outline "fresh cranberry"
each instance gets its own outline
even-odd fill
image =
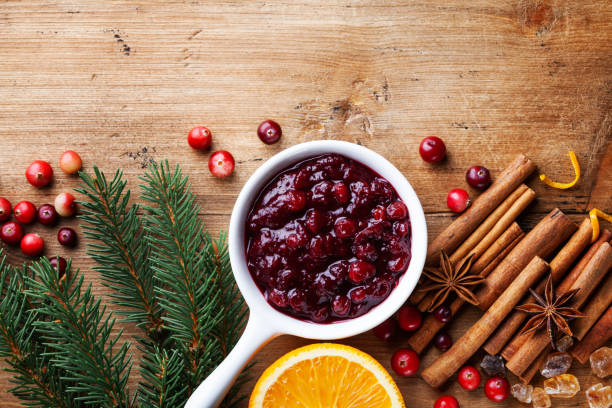
[[[203,126],[196,126],[189,131],[188,136],[188,143],[193,149],[200,150],[205,150],[209,149],[212,143],[212,135],[211,131],[207,128]]]
[[[0,222],[3,222],[10,218],[11,211],[12,207],[10,203],[6,198],[0,197]]]
[[[36,256],[40,255],[43,251],[44,247],[44,242],[42,238],[37,234],[31,233],[27,233],[29,234],[24,235],[20,243],[20,247],[22,251],[25,255],[32,256]]]
[[[15,245],[19,243],[23,235],[23,230],[20,224],[16,222],[10,221],[2,225],[0,232],[0,237],[2,241],[10,245]]]
[[[350,197],[350,194],[348,189],[346,185],[342,182],[336,182],[333,187],[332,190],[337,201],[341,204],[345,204],[349,201]]]
[[[67,262],[66,259],[60,256],[56,256],[49,259],[49,261],[52,267],[57,270],[60,278],[65,274],[67,266]]]
[[[452,211],[458,213],[462,212],[469,206],[470,202],[468,193],[462,189],[457,188],[452,190],[448,193],[447,200],[447,207]]]
[[[471,366],[465,366],[459,371],[458,376],[458,381],[461,387],[469,391],[474,390],[479,386],[481,381],[481,377],[479,371],[475,367]]]
[[[408,349],[403,348],[397,350],[393,355],[391,361],[391,365],[394,371],[399,375],[403,377],[407,377],[412,376],[417,373],[420,364],[420,360],[418,355],[415,351]]]
[[[334,230],[337,237],[342,239],[351,237],[355,235],[356,231],[356,226],[353,220],[346,218],[338,218],[334,225]]]
[[[267,144],[271,144],[275,143],[279,140],[282,135],[282,130],[279,124],[272,120],[266,120],[260,124],[257,130],[258,137],[262,140],[261,141]]]
[[[43,187],[47,185],[51,182],[53,175],[53,171],[49,163],[45,161],[40,160],[36,160],[30,164],[26,170],[25,174],[27,179],[30,184],[38,188]]]
[[[338,295],[333,298],[332,303],[332,309],[334,313],[340,316],[344,316],[348,315],[350,309],[351,303],[350,299],[347,297],[342,295]]]
[[[485,189],[490,185],[491,181],[491,177],[488,169],[482,166],[474,166],[467,170],[466,176],[466,180],[469,185],[474,188],[479,189]]]
[[[434,404],[434,408],[459,408],[459,404],[456,398],[455,397],[448,395],[447,395],[439,397]]]
[[[36,213],[36,208],[32,202],[26,201],[21,201],[15,205],[14,209],[14,213],[15,217],[19,222],[23,224],[27,224],[31,223],[35,221],[37,212]]]
[[[379,338],[386,341],[393,337],[397,329],[397,322],[395,318],[391,317],[380,324],[373,329],[374,334]]]
[[[490,378],[486,381],[484,390],[486,395],[491,401],[498,402],[504,401],[508,396],[510,387],[508,381],[504,378],[495,376]]]
[[[442,305],[435,309],[433,313],[434,317],[440,322],[445,324],[451,321],[452,315],[451,311],[449,307],[444,305]]]
[[[407,217],[408,213],[408,210],[405,204],[401,201],[396,201],[388,205],[386,212],[390,220],[401,220]]]
[[[82,160],[79,154],[71,150],[65,152],[60,156],[59,165],[61,170],[68,174],[74,174],[78,172],[82,167]]]
[[[442,161],[445,157],[446,149],[444,142],[439,138],[434,136],[430,136],[423,139],[419,147],[419,152],[421,156],[424,161],[430,163],[434,163]]]
[[[70,193],[60,193],[55,199],[54,206],[56,211],[60,216],[65,217],[71,217],[76,213],[77,205],[75,201],[75,197]]]
[[[222,150],[213,153],[210,157],[208,165],[210,171],[212,175],[219,178],[223,178],[227,177],[233,173],[235,165],[234,157],[227,151]]]
[[[370,263],[363,261],[359,260],[351,263],[349,267],[349,277],[353,282],[358,283],[370,278],[376,273],[376,269],[374,265]]]
[[[445,332],[439,332],[434,338],[434,344],[440,351],[444,352],[451,348],[452,344],[453,344],[451,336]]]
[[[421,326],[422,322],[422,315],[418,308],[410,305],[404,305],[399,309],[398,314],[398,319],[399,325],[403,330],[408,331],[414,331],[418,330]]]
[[[77,242],[77,234],[72,228],[64,227],[59,230],[57,235],[58,241],[61,245],[65,246],[74,247]]]
[[[46,225],[51,225],[55,224],[58,215],[55,209],[52,205],[48,204],[44,204],[38,208],[38,220],[41,224]]]

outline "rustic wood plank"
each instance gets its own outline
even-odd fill
[[[311,139],[340,139],[360,143],[386,156],[407,176],[423,201],[432,237],[451,221],[444,202],[448,186],[465,186],[464,171],[472,164],[483,164],[496,175],[517,152],[526,152],[550,178],[565,180],[572,178],[567,149],[575,150],[583,168],[582,182],[569,191],[551,190],[533,177],[529,182],[539,197],[521,223],[527,228],[556,205],[578,220],[592,206],[611,212],[612,130],[612,3],[602,0],[571,2],[558,0],[444,1],[247,1],[191,2],[60,0],[52,1],[0,1],[0,194],[15,202],[25,198],[39,204],[52,201],[56,193],[73,188],[77,181],[58,172],[53,186],[39,191],[26,184],[22,173],[32,159],[46,159],[55,164],[62,150],[71,148],[82,154],[87,170],[95,163],[108,172],[122,167],[134,188],[148,161],[168,158],[189,173],[207,224],[213,233],[226,229],[233,203],[243,183],[262,161],[284,148]],[[214,148],[231,150],[238,162],[234,177],[218,181],[208,174],[205,155],[190,150],[184,140],[189,127],[205,123],[215,134]],[[48,245],[47,254],[70,255],[85,272],[97,294],[105,294],[82,244],[70,252],[58,246],[52,230],[36,226],[28,230],[41,232]],[[450,153],[443,164],[432,166],[421,161],[416,150],[421,138],[432,133],[445,139]],[[409,406],[430,406],[438,393],[416,379],[397,379]],[[308,341],[283,336],[263,348],[252,374],[256,376],[279,355]],[[345,341],[375,355],[387,368],[391,352],[403,342],[383,344],[367,333]],[[279,144],[265,147],[254,134],[257,123],[271,116],[282,124],[285,135]],[[475,408],[490,406],[481,392],[465,393],[452,384],[448,391]],[[451,330],[457,337],[479,314],[470,308]],[[586,367],[577,370],[585,387],[593,382]],[[579,406],[584,400],[555,400],[555,406]],[[0,391],[9,389],[8,375],[1,373]],[[11,262],[24,261],[17,251],[10,250]],[[18,406],[8,395],[4,406]],[[430,351],[424,361],[432,360],[436,352]],[[126,337],[136,332],[127,326]],[[519,406],[509,400],[504,406]]]

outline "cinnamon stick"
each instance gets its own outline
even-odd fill
[[[605,314],[603,315],[580,342],[575,345],[570,352],[571,355],[582,364],[586,363],[592,353],[593,352],[608,342],[612,337],[612,307],[609,307]]]
[[[612,274],[608,274],[603,283],[597,290],[597,292],[592,296],[587,304],[582,311],[586,316],[575,321],[573,325],[573,331],[574,337],[578,340],[582,340],[592,326],[607,309],[612,303]]]
[[[429,246],[427,254],[426,264],[434,266],[439,263],[440,250],[444,249],[448,253],[452,253],[504,199],[522,183],[536,168],[535,164],[523,154],[519,154],[515,159],[497,178],[488,189],[481,194],[472,204],[469,208],[446,228]]]
[[[428,314],[418,331],[413,334],[408,340],[408,344],[418,353],[421,353],[433,339],[435,335],[445,324],[439,321],[430,314]],[[492,268],[487,267],[480,272],[481,276],[486,277],[517,244],[523,238],[524,234],[516,222],[508,229],[507,233],[502,234],[491,248],[506,245],[493,261],[491,262]],[[453,301],[449,307],[452,315],[455,315],[464,303],[462,299],[458,298]],[[507,243],[510,238],[518,234],[511,242]],[[483,258],[488,255],[484,254]]]
[[[607,242],[612,237],[612,233],[606,229],[601,232],[598,240],[592,244],[580,260],[566,276],[561,283],[557,290],[560,293],[567,291],[574,283],[599,249],[603,243]],[[519,348],[528,340],[530,336],[516,335],[504,348],[501,354],[506,360],[510,360]]]
[[[439,387],[451,377],[480,347],[524,295],[528,288],[535,284],[549,269],[548,263],[536,256],[530,262],[476,323],[446,352],[440,356],[428,367],[421,374],[422,378],[432,387]]]
[[[565,214],[558,209],[554,209],[537,224],[518,244],[487,278],[476,295],[481,309],[486,310],[508,286],[534,256],[546,257],[572,234],[578,227]]]
[[[612,246],[606,242],[598,250],[569,290],[579,289],[572,302],[574,307],[579,308],[584,304],[587,298],[607,273],[612,266]],[[550,341],[546,329],[533,334],[516,352],[507,362],[506,367],[517,376],[521,376],[542,351],[546,348]],[[557,290],[557,295],[562,294],[564,291]]]
[[[592,237],[592,228],[590,218],[585,218],[578,229],[564,246],[557,254],[550,263],[550,268],[553,282],[558,282],[564,275],[577,258],[589,244]],[[528,315],[524,312],[514,311],[497,330],[493,336],[487,341],[483,347],[485,351],[492,355],[498,354],[506,344],[518,330],[526,319]],[[536,289],[537,294],[543,293],[545,281],[542,281]],[[535,299],[529,295],[522,303],[531,303]]]

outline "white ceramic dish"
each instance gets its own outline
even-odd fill
[[[218,405],[241,370],[263,345],[279,335],[288,334],[310,339],[327,340],[349,337],[370,330],[388,318],[402,306],[417,284],[425,261],[427,245],[427,232],[424,214],[420,201],[406,178],[387,160],[380,155],[362,146],[342,141],[314,141],[296,145],[277,154],[264,163],[247,181],[237,199],[231,216],[228,241],[231,264],[236,282],[250,310],[248,322],[241,338],[222,364],[194,391],[185,408],[211,408]],[[372,169],[390,182],[408,208],[412,231],[411,261],[407,270],[400,279],[398,285],[384,301],[360,317],[335,323],[319,324],[294,318],[278,311],[268,304],[248,271],[246,260],[245,223],[250,210],[258,194],[275,175],[289,166],[309,157],[327,153],[338,153],[364,164]]]

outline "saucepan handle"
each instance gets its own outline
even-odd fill
[[[210,408],[217,407],[223,399],[231,386],[243,369],[257,352],[268,342],[280,334],[273,329],[269,323],[261,322],[251,316],[241,337],[231,352],[225,359],[198,387],[193,393],[187,402],[184,408]]]

